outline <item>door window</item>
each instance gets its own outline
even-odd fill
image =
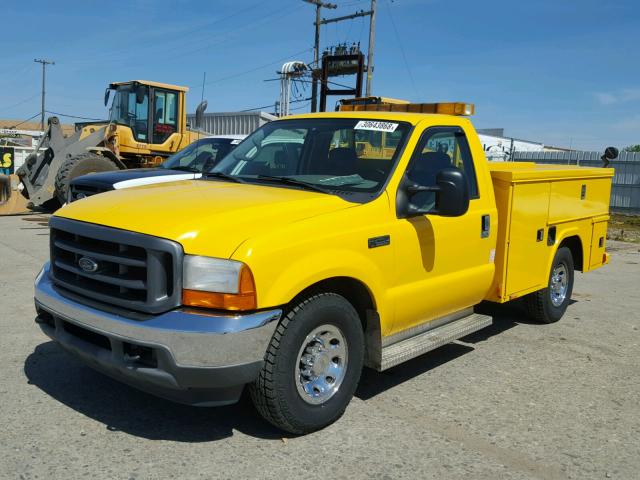
[[[442,170],[448,168],[458,168],[464,172],[468,183],[470,198],[478,198],[478,192],[475,171],[467,139],[463,130],[458,127],[435,127],[425,131],[415,151],[407,174],[410,179],[422,186],[436,186],[436,176]],[[435,192],[420,192],[412,197],[412,203],[421,209],[429,210],[435,206]]]
[[[177,93],[160,90],[155,90],[154,115],[153,144],[159,144],[164,143],[170,136],[177,131]]]
[[[144,93],[143,101],[137,104],[135,91],[131,91],[128,95],[128,118],[136,140],[147,143],[148,139],[148,113],[149,101],[148,91]]]

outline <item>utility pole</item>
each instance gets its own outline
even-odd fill
[[[369,42],[367,56],[367,75],[365,96],[372,96],[372,80],[374,65],[374,58],[375,26],[375,20],[377,3],[376,0],[371,0],[371,8],[367,11],[361,10],[353,14],[327,19],[323,19],[315,23],[318,29],[318,24],[325,25],[330,23],[339,22],[365,16],[370,16]],[[319,0],[305,0],[305,1],[312,3]],[[319,15],[319,9],[317,13]]]
[[[34,62],[42,64],[42,78],[41,101],[41,130],[44,131],[45,104],[45,90],[46,68],[47,65],[55,65],[56,62],[43,59],[34,59]]]
[[[318,0],[302,0],[308,3],[312,4],[316,6],[315,34],[314,49],[314,66],[312,69],[312,88],[311,111],[316,113],[317,109],[317,103],[318,83],[314,71],[319,68],[320,31],[321,21],[321,8],[336,9],[338,5]]]
[[[369,41],[367,57],[367,75],[365,95],[368,97],[372,95],[372,87],[371,89],[373,70],[373,55],[375,35],[375,26],[376,4],[376,0],[371,0]]]

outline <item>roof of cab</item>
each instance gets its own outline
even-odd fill
[[[163,88],[171,90],[176,90],[186,92],[190,89],[188,87],[180,86],[158,82],[145,80],[130,80],[132,81],[118,82],[112,82],[110,85],[111,88],[123,85],[128,85],[136,82],[142,84],[160,88]]]
[[[326,112],[299,114],[283,117],[282,119],[324,118],[355,118],[390,121],[403,121],[415,125],[425,120],[430,120],[437,124],[438,121],[447,122],[443,124],[455,125],[470,122],[467,117],[455,115],[431,114],[419,113],[397,112],[365,111],[335,111],[331,112]]]

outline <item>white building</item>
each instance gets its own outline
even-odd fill
[[[509,161],[513,152],[520,151],[544,151],[546,149],[543,143],[535,142],[504,136],[504,129],[477,129],[487,160],[492,161]]]

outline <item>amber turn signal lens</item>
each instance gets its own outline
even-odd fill
[[[237,294],[211,292],[183,289],[182,301],[183,305],[197,307],[223,310],[242,311],[253,310],[257,308],[257,302],[254,279],[250,270],[247,266],[243,266],[240,272],[239,279],[239,286]]]

